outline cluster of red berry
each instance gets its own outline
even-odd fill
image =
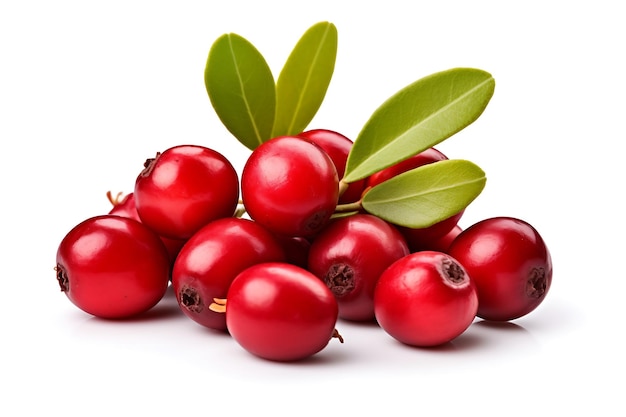
[[[262,358],[285,361],[303,359],[320,351],[334,338],[343,339],[335,327],[338,319],[375,322],[393,337],[409,345],[432,346],[446,343],[463,333],[477,316],[487,320],[512,320],[533,311],[545,297],[552,280],[551,258],[545,243],[533,227],[517,218],[489,218],[462,231],[457,224],[467,206],[484,189],[485,173],[469,160],[450,160],[433,147],[475,121],[483,111],[493,94],[495,82],[490,73],[472,68],[457,68],[436,73],[410,84],[388,99],[374,112],[354,141],[333,130],[306,128],[320,106],[332,75],[337,51],[337,30],[331,22],[319,22],[303,33],[276,80],[262,55],[248,40],[232,33],[219,37],[209,51],[205,73],[206,90],[219,119],[234,137],[251,150],[240,176],[226,156],[201,145],[175,145],[147,160],[135,183],[134,191],[126,196],[108,195],[114,206],[108,214],[84,220],[66,235],[57,251],[56,275],[62,291],[82,310],[98,317],[119,319],[141,314],[158,304],[171,284],[182,313],[204,327],[227,332],[245,349]]]
[[[501,321],[517,319],[534,310],[544,300],[552,281],[552,265],[549,251],[539,233],[525,221],[508,217],[488,218],[462,231],[458,224],[464,210],[429,227],[415,228],[394,224],[364,210],[360,202],[368,190],[407,171],[448,159],[433,147],[348,185],[341,181],[353,142],[335,131],[320,129],[268,140],[252,151],[240,176],[226,157],[207,147],[189,144],[172,147],[147,160],[135,183],[134,192],[122,197],[109,195],[114,206],[109,213],[87,219],[72,229],[61,241],[56,258],[56,275],[62,291],[81,310],[101,318],[120,319],[143,313],[158,304],[171,284],[181,311],[199,325],[228,333],[246,350],[265,359],[284,361],[303,359],[321,351],[334,338],[344,341],[336,327],[338,320],[377,322],[384,331],[403,343],[416,346],[435,346],[452,340],[462,334],[476,318]]]

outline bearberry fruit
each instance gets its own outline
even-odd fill
[[[331,159],[321,148],[302,138],[290,136],[281,136],[263,143],[253,151],[244,165],[241,182],[243,203],[250,217],[271,231],[279,235],[309,237],[315,235],[321,230],[335,210],[338,200],[338,177],[336,169]]]
[[[543,302],[551,286],[553,270],[551,256],[544,240],[535,228],[526,221],[510,217],[494,217],[480,221],[461,232],[452,243],[448,252],[462,264],[470,275],[477,288],[479,301],[478,316],[486,320],[499,321],[509,321],[523,316],[531,312]]]
[[[226,157],[214,150],[199,145],[179,145],[168,149],[147,160],[144,169],[137,177],[134,190],[136,208],[142,222],[160,235],[174,239],[188,239],[203,226],[211,221],[233,215],[237,206],[239,197],[239,182],[237,172]]]
[[[135,220],[141,222],[140,218],[135,205],[134,193],[123,195],[120,193],[114,196],[109,191],[107,195],[113,206],[108,214],[121,216],[130,218]],[[163,236],[159,236],[167,249],[170,256],[170,261],[173,263],[178,253],[186,241],[182,239],[173,239]]]
[[[384,271],[377,284],[374,296],[374,302],[376,318],[382,329],[394,338],[405,344],[421,347],[437,346],[449,342],[463,333],[474,321],[478,305],[478,297],[470,276],[460,263],[449,255],[434,251],[423,251],[411,254],[395,262]]]
[[[421,250],[431,249],[432,243],[445,235],[453,229],[458,223],[464,212],[464,210],[431,226],[423,228],[410,228],[402,226],[398,226],[398,228],[404,236],[411,251],[414,252]],[[446,155],[434,148],[428,148],[420,153],[371,175],[367,180],[367,187],[373,187],[398,175],[407,171],[429,164],[448,159]]]
[[[193,235],[182,248],[174,264],[172,275],[172,284],[177,301],[184,314],[196,322],[206,327],[218,330],[226,330],[225,316],[208,309],[214,298],[224,298],[233,279],[244,269],[257,263],[275,261],[285,261],[285,255],[281,245],[270,232],[257,223],[244,218],[231,217],[216,220],[206,225]]]
[[[453,234],[459,230],[458,223],[464,214],[464,210],[461,211],[428,227],[422,228],[411,228],[403,226],[398,226],[399,231],[402,233],[411,251],[414,252],[425,250],[435,250],[446,251],[441,249],[441,241],[445,239],[448,234]]]
[[[335,165],[338,175],[340,181],[343,177],[345,170],[348,156],[353,144],[352,140],[338,132],[326,129],[314,129],[300,133],[298,136],[310,141],[322,148],[329,156]],[[345,191],[339,197],[339,204],[355,202],[359,200],[365,187],[366,179],[362,179],[349,184]]]
[[[382,170],[371,175],[366,180],[367,187],[373,187],[402,173],[427,164],[448,159],[446,155],[434,148],[429,148],[421,152]]]
[[[340,318],[357,321],[369,321],[374,319],[374,310],[373,299],[375,285],[381,273],[391,264],[409,253],[408,247],[404,239],[395,227],[380,218],[370,214],[360,213],[334,220],[314,239],[309,250],[308,269],[325,283],[338,301]]]
[[[72,303],[85,312],[98,317],[112,319],[126,318],[146,312],[157,304],[163,297],[169,284],[170,260],[166,249],[159,237],[142,223],[129,218],[113,215],[102,215],[87,219],[75,226],[62,240],[58,248],[56,258],[56,276],[61,289]]]
[[[254,265],[241,272],[232,282],[226,300],[215,300],[225,308],[227,327],[232,337],[248,352],[265,359],[277,361],[294,361],[304,359],[321,351],[333,337],[341,338],[335,328],[338,315],[338,307],[335,299],[328,288],[315,276],[303,268],[291,264],[274,262]]]

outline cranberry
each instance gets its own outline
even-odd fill
[[[225,316],[208,309],[214,298],[225,298],[230,284],[237,274],[247,267],[261,262],[282,261],[286,258],[282,248],[272,234],[260,225],[250,220],[242,218],[231,217],[216,220],[203,227],[190,238],[181,250],[174,264],[172,276],[172,284],[177,301],[184,314],[196,322],[206,327],[218,330],[226,330]]]
[[[141,222],[135,204],[134,193],[130,193],[124,196],[120,193],[114,197],[110,192],[106,194],[113,206],[108,214],[131,218],[137,221]],[[172,264],[186,240],[181,239],[171,239],[163,236],[159,236],[167,249],[170,256],[170,260]]]
[[[290,136],[281,136],[263,143],[254,150],[245,163],[242,174],[242,195],[243,203],[250,217],[275,233],[283,235],[309,237],[314,235],[321,230],[335,210],[338,200],[338,178],[336,169],[330,157],[319,147],[301,138]]]
[[[530,313],[543,302],[551,285],[553,270],[551,256],[545,242],[535,228],[525,221],[510,217],[493,217],[481,221],[464,230],[451,244],[449,253],[464,265],[477,287],[479,301],[478,316],[486,320],[505,321],[516,319]]]
[[[422,347],[436,346],[449,342],[463,333],[474,321],[478,305],[478,297],[470,276],[459,262],[449,255],[434,251],[424,251],[411,254],[395,262],[384,271],[377,284],[374,297],[376,319],[383,330],[398,341],[410,345]]]
[[[112,319],[126,318],[146,312],[158,303],[164,295],[169,283],[170,262],[168,254],[162,242],[157,235],[141,223],[129,218],[113,215],[101,215],[84,220],[67,233],[59,245],[56,257],[56,276],[61,289],[72,303],[85,312],[98,317]]]
[[[142,222],[160,235],[174,239],[187,239],[203,226],[213,220],[233,215],[238,204],[239,192],[238,176],[232,164],[221,154],[211,149],[195,145],[180,145],[168,149],[145,162],[145,168],[137,177],[134,191],[136,208]]]
[[[334,336],[342,340],[335,328],[338,315],[337,303],[329,290],[319,279],[303,268],[288,263],[264,263],[252,266],[241,272],[232,282],[224,305],[228,330],[234,339],[247,351],[262,358],[277,361],[294,361],[304,359],[321,351]]]
[[[347,137],[337,132],[326,129],[315,129],[300,133],[298,136],[310,141],[322,148],[329,156],[333,162],[337,170],[340,181],[344,174],[348,156],[354,142]],[[339,203],[348,203],[355,202],[359,200],[365,187],[366,178],[349,184],[347,188],[339,198]]]
[[[368,321],[374,319],[374,310],[373,299],[375,285],[381,273],[392,263],[409,253],[406,242],[395,227],[383,220],[370,214],[356,214],[347,217],[336,219],[323,230],[312,242],[309,252],[308,269],[325,283],[337,299],[339,307],[339,318],[357,321]]]

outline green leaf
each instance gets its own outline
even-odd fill
[[[414,228],[422,228],[430,226],[455,214],[466,208],[483,190],[486,182],[486,176],[482,169],[470,161],[457,159],[440,161],[419,167],[396,176],[372,188],[363,196],[362,207],[366,211],[390,222],[399,225]]]
[[[355,140],[347,161],[346,170],[343,181],[347,183],[357,181],[422,151],[439,143],[471,124],[482,114],[493,94],[495,87],[495,81],[489,73],[478,69],[466,68],[455,68],[427,76],[402,89],[382,104],[370,117]]]
[[[334,69],[337,51],[337,28],[330,22],[319,22],[311,27],[305,32],[292,51],[278,77],[276,88],[277,93],[276,114],[272,136],[293,135],[300,133],[306,128],[319,109],[327,91]]]
[[[225,127],[243,144],[251,150],[270,138],[275,114],[276,93],[274,79],[268,64],[258,50],[248,41],[239,35],[230,33],[223,35],[216,40],[210,49],[204,74],[206,89],[213,107]]]

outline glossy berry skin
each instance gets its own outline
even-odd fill
[[[221,154],[211,149],[195,145],[180,145],[168,149],[145,162],[146,167],[137,177],[134,190],[136,207],[141,221],[161,236],[182,240],[189,238],[204,225],[219,218],[229,217],[233,215],[237,206],[239,197],[239,187],[238,176],[232,164]]]
[[[429,245],[417,250],[430,250],[448,253],[450,247],[452,243],[455,239],[463,230],[459,225],[457,225],[443,236],[430,242]]]
[[[402,226],[398,226],[398,230],[402,233],[412,253],[423,250],[437,250],[440,246],[440,241],[445,239],[446,235],[455,233],[454,229],[458,227],[458,223],[464,214],[464,209],[454,215],[431,226],[424,228],[410,228]]]
[[[264,359],[276,361],[294,361],[304,359],[321,351],[336,334],[335,327],[338,315],[337,303],[330,291],[319,279],[303,268],[288,263],[267,263],[255,265],[246,269],[238,275],[232,283],[228,293],[226,307],[226,321],[230,334],[245,350]]]
[[[343,179],[348,156],[354,142],[347,137],[335,131],[326,129],[314,129],[300,133],[298,136],[310,141],[322,148],[329,156],[335,165],[338,175],[339,180]],[[359,200],[365,187],[366,178],[349,184],[347,188],[339,198],[339,204],[355,202]]]
[[[226,323],[224,315],[210,310],[209,306],[213,303],[213,299],[226,297],[231,281],[244,269],[257,263],[284,260],[285,254],[279,242],[262,226],[250,220],[242,218],[231,217],[216,220],[203,227],[190,238],[181,250],[174,264],[172,275],[172,285],[178,304],[185,315],[197,323],[209,328],[219,330],[226,330]]]
[[[157,235],[140,222],[124,217],[113,215],[102,215],[87,219],[75,226],[62,240],[58,248],[56,259],[57,279],[61,289],[73,304],[85,312],[101,318],[120,319],[131,317],[145,312],[155,306],[163,297],[169,284],[170,263],[168,254],[162,242]]]
[[[391,166],[371,175],[366,179],[367,183],[367,187],[373,187],[399,174],[421,166],[426,165],[431,163],[448,159],[446,155],[434,148],[429,148],[421,152]]]
[[[402,236],[395,227],[374,215],[366,214],[356,214],[347,217],[336,219],[330,224],[314,239],[309,250],[308,269],[326,284],[337,300],[339,307],[339,318],[357,321],[374,321],[374,288],[382,272],[395,261],[409,254],[408,246]]]
[[[134,193],[132,192],[126,195],[114,197],[109,193],[108,195],[109,199],[113,206],[108,214],[121,216],[130,218],[135,220],[141,222],[140,218],[135,205]],[[185,242],[185,240],[179,239],[173,239],[162,236],[159,236],[164,244],[169,254],[172,265],[178,253]]]
[[[243,203],[250,217],[274,233],[287,236],[312,237],[320,231],[333,213],[338,201],[338,178],[336,169],[330,157],[319,147],[301,138],[290,136],[281,136],[263,143],[254,150],[247,160],[242,172],[242,195]]]
[[[509,321],[526,315],[539,306],[545,298],[551,285],[553,270],[551,256],[545,242],[535,228],[525,221],[510,217],[493,217],[481,221],[465,229],[451,244],[449,253],[464,265],[477,287],[479,301],[478,316],[486,320],[499,321]]]
[[[285,252],[287,262],[307,269],[308,263],[308,255],[311,244],[311,240],[303,237],[295,237],[276,235],[276,237],[281,244],[282,247]]]
[[[376,319],[383,330],[398,341],[412,346],[423,347],[437,346],[451,341],[462,334],[471,324],[475,318],[478,306],[478,299],[476,289],[462,265],[449,255],[434,251],[423,251],[411,254],[397,261],[384,271],[378,282],[374,298]]]
[[[398,227],[404,236],[412,252],[415,252],[430,247],[432,242],[444,236],[455,227],[463,215],[464,211],[462,211],[429,227],[419,229],[403,227]],[[367,187],[373,187],[398,175],[407,171],[432,163],[448,159],[446,155],[434,148],[429,148],[424,151],[376,173],[367,178]]]

